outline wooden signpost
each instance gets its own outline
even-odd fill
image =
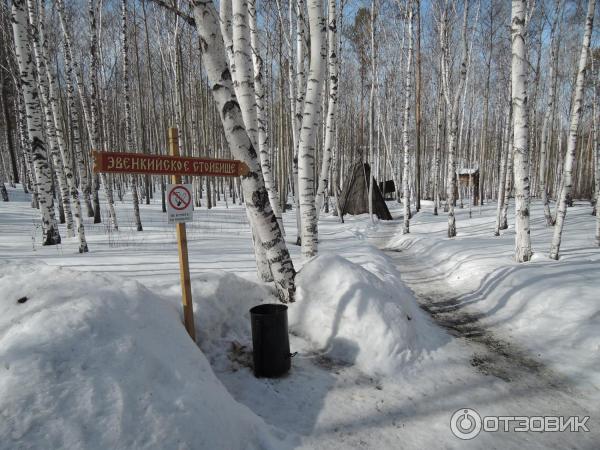
[[[93,169],[94,173],[116,173],[170,175],[173,186],[169,197],[173,202],[173,209],[183,211],[193,204],[192,192],[181,183],[181,176],[221,176],[226,177],[243,176],[249,174],[249,168],[245,163],[235,160],[179,157],[179,149],[178,132],[177,128],[168,128],[168,135],[170,156],[138,154],[134,153],[104,152],[93,151],[94,164]],[[189,335],[195,341],[195,333],[190,275],[185,221],[189,220],[189,216],[182,214],[178,221],[176,213],[173,220],[176,224],[176,229],[179,255],[180,277],[182,289],[182,297],[184,324]]]

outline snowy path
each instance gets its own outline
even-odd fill
[[[531,353],[490,329],[479,320],[485,317],[483,313],[467,310],[456,297],[462,296],[449,284],[431,261],[422,261],[408,250],[401,251],[395,250],[385,252],[391,257],[402,276],[403,281],[412,289],[422,309],[428,313],[438,325],[445,329],[454,337],[463,340],[472,346],[473,355],[470,364],[485,375],[491,375],[508,382],[527,383],[531,388],[556,389],[573,396],[572,387],[567,379],[553,371]]]

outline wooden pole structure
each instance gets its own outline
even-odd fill
[[[195,341],[195,332],[192,297],[187,244],[186,223],[176,223],[176,230],[179,254],[180,276],[182,291],[182,297],[184,324],[187,331],[191,338]],[[179,157],[178,128],[168,128],[169,151],[171,156]],[[181,184],[181,175],[172,175],[172,184]]]

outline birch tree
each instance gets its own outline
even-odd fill
[[[331,165],[333,150],[335,143],[335,126],[338,98],[338,87],[337,24],[336,0],[328,0],[328,11],[327,32],[329,93],[326,123],[325,141],[324,141],[322,162],[318,184],[316,199],[316,212],[318,216],[323,204],[324,198],[329,185],[329,176]]]
[[[530,237],[529,220],[530,213],[529,206],[530,187],[529,176],[528,121],[527,92],[527,63],[526,30],[526,0],[512,0],[511,30],[512,50],[511,78],[512,82],[512,97],[514,128],[513,132],[514,164],[515,212],[515,261],[520,262],[525,262],[530,260],[532,254]]]
[[[248,33],[249,29],[249,12],[247,2],[236,2],[236,9],[234,13],[232,0],[222,0],[220,4],[220,26],[229,63],[230,72],[235,93],[239,100],[245,127],[254,149],[259,148],[257,101],[255,93],[250,52],[252,52],[251,43],[251,39]],[[258,276],[262,281],[269,282],[274,280],[264,247],[256,230],[256,226],[252,224],[253,216],[247,211],[248,219],[252,225],[252,236]],[[262,156],[259,152],[262,170]],[[240,66],[238,71],[238,62]]]
[[[263,61],[260,52],[257,25],[255,0],[248,0],[248,15],[253,68],[255,100],[258,132],[258,146],[262,172],[266,189],[268,193],[271,206],[283,234],[285,234],[280,206],[277,192],[274,185],[273,174],[271,164],[271,156],[269,153],[269,139],[266,108],[265,89],[263,79]]]
[[[600,248],[600,123],[600,119],[598,116],[598,98],[600,98],[598,91],[600,91],[600,67],[596,72],[596,77],[594,80],[594,134],[596,157],[596,193],[595,191],[596,201],[594,206],[596,211],[596,243]]]
[[[377,51],[375,43],[375,33],[377,18],[377,4],[376,0],[372,0],[371,4],[370,21],[371,66],[371,86],[369,100],[369,162],[371,165],[371,169],[368,181],[369,186],[368,193],[368,204],[370,220],[374,223],[373,212],[373,192],[374,184],[373,180],[375,171],[375,157],[374,153],[375,139],[375,98],[377,86]]]
[[[88,251],[88,247],[85,235],[81,205],[79,193],[76,182],[76,177],[74,171],[74,161],[73,154],[74,150],[67,147],[65,133],[63,127],[64,120],[63,119],[62,109],[59,104],[59,91],[57,77],[52,67],[52,63],[50,59],[45,37],[42,34],[41,39],[42,43],[41,50],[44,64],[48,81],[48,88],[49,102],[52,113],[52,118],[56,135],[56,140],[64,165],[64,170],[65,176],[68,186],[69,195],[75,221],[75,226],[79,241],[79,250],[82,254]],[[43,3],[40,12],[44,12]],[[40,25],[44,22],[40,19]]]
[[[314,174],[316,137],[319,123],[318,119],[323,79],[324,75],[323,33],[325,29],[325,21],[322,11],[322,0],[308,0],[308,12],[310,36],[310,64],[307,80],[306,95],[299,141],[298,158],[298,191],[300,202],[301,228],[301,250],[304,258],[309,258],[317,254],[317,218],[315,204]]]
[[[497,206],[495,236],[500,236],[500,230],[502,229],[503,211],[504,205],[508,200],[506,197],[507,194],[505,189],[507,181],[508,161],[511,154],[510,149],[512,142],[510,134],[512,130],[511,126],[512,116],[512,107],[508,105],[505,117],[504,132],[501,153],[501,161],[498,184]]]
[[[440,32],[442,55],[442,77],[444,85],[443,90],[448,112],[450,112],[448,126],[448,155],[447,178],[448,225],[447,235],[451,238],[456,236],[455,205],[456,200],[455,196],[456,188],[456,153],[458,133],[458,116],[461,94],[464,89],[466,80],[468,56],[467,33],[469,2],[468,0],[464,2],[463,17],[463,23],[461,36],[462,48],[462,59],[460,67],[459,80],[458,86],[455,89],[452,97],[450,90],[450,67],[448,43],[447,16],[447,5],[443,12],[443,16],[440,22],[442,28]]]
[[[127,0],[122,0],[121,5],[122,9],[121,11],[122,15],[121,20],[122,25],[121,30],[121,43],[123,95],[125,115],[125,133],[127,150],[133,152],[135,148],[132,131],[132,124],[129,79],[128,39],[127,22]],[[137,177],[134,173],[131,177],[131,187],[134,218],[136,225],[137,231],[143,231],[140,215],[139,206]]]
[[[90,43],[90,53],[91,57],[90,72],[90,82],[91,86],[90,103],[90,124],[89,128],[90,134],[90,143],[92,150],[98,151],[107,149],[101,149],[99,127],[99,90],[97,77],[99,60],[98,49],[98,35],[96,23],[95,0],[88,0],[88,12],[91,38]],[[109,214],[114,230],[118,230],[118,222],[114,206],[113,190],[106,173],[95,174],[96,183],[100,179],[105,192],[108,205]],[[99,216],[99,210],[95,209],[95,223],[97,223]]]
[[[280,300],[285,303],[294,301],[295,287],[294,281],[295,271],[281,231],[271,208],[267,192],[260,174],[260,164],[256,152],[245,129],[240,106],[234,92],[230,71],[228,66],[224,42],[219,26],[219,18],[212,1],[192,0],[191,2],[202,48],[202,62],[207,74],[211,91],[218,108],[228,144],[234,157],[245,162],[250,169],[250,173],[242,178],[242,185],[244,192],[244,200],[265,250]]]
[[[64,173],[63,163],[56,140],[56,133],[51,110],[49,104],[49,95],[48,82],[46,76],[46,71],[41,54],[41,47],[45,45],[43,17],[42,13],[44,4],[43,0],[40,5],[40,15],[36,10],[34,0],[27,0],[28,13],[31,32],[31,40],[37,73],[40,101],[46,126],[46,133],[48,140],[49,148],[54,170],[60,191],[60,196],[66,221],[66,232],[67,238],[74,237],[73,220],[69,198],[67,182]]]
[[[409,176],[410,159],[409,148],[409,136],[408,132],[411,94],[411,64],[413,57],[413,35],[412,31],[413,21],[413,4],[409,1],[407,23],[408,21],[408,43],[407,66],[405,78],[405,100],[403,122],[403,139],[404,155],[403,182],[403,233],[408,235],[411,215],[410,207]]]
[[[67,93],[67,100],[69,104],[70,121],[73,137],[72,145],[74,149],[75,156],[75,160],[77,164],[82,191],[83,201],[86,207],[87,217],[93,217],[94,213],[91,201],[91,182],[85,162],[81,141],[81,131],[79,125],[79,115],[74,92],[75,88],[73,84],[74,80],[77,84],[78,63],[73,57],[71,38],[67,25],[64,9],[64,0],[56,0],[56,7],[58,12],[64,39],[63,45],[64,49],[65,77]],[[81,103],[85,112],[85,102]],[[81,81],[81,89],[83,89],[83,82]]]
[[[15,53],[19,69],[19,84],[24,100],[26,115],[27,136],[35,174],[35,185],[42,218],[43,245],[53,245],[60,244],[61,240],[54,210],[52,191],[52,178],[47,157],[47,145],[43,132],[43,118],[36,85],[34,61],[28,43],[28,18],[25,0],[13,0],[11,13],[13,34],[15,45]]]
[[[584,85],[585,79],[588,54],[592,32],[595,6],[595,0],[589,0],[579,63],[573,98],[572,107],[570,114],[570,124],[563,173],[564,184],[558,200],[558,206],[556,222],[550,252],[550,259],[558,260],[563,230],[567,209],[567,199],[571,193],[573,180],[573,168],[578,139],[578,132],[583,106]]]
[[[549,74],[550,82],[548,98],[543,120],[539,164],[539,187],[544,210],[545,221],[548,226],[554,225],[554,219],[549,207],[548,190],[546,184],[546,164],[551,130],[555,107],[555,99],[557,87],[558,73],[558,59],[557,55],[558,51],[558,42],[556,38],[556,30],[562,7],[562,0],[556,0],[555,7],[555,15],[552,24],[550,38],[550,47]]]

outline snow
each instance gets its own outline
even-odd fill
[[[441,335],[430,323],[418,306],[411,292],[400,282],[399,277],[388,269],[389,261],[384,260],[384,265],[373,257],[375,267],[368,270],[338,255],[326,253],[305,264],[297,277],[298,291],[298,303],[290,311],[290,327],[292,331],[310,340],[324,355],[349,365],[355,364],[366,374],[377,376],[394,374],[435,344],[436,339],[441,340]]]
[[[181,324],[181,294],[175,232],[160,209],[160,199],[140,207],[145,232],[135,232],[130,198],[116,204],[121,229],[115,233],[85,217],[90,254],[77,253],[77,239],[64,239],[60,246],[40,247],[39,213],[29,207],[29,196],[9,187],[11,202],[0,205],[0,448],[229,448],[383,449],[408,448],[595,448],[600,437],[598,375],[599,371],[597,274],[600,268],[600,255],[593,241],[594,219],[587,204],[578,203],[568,211],[561,261],[549,261],[544,254],[550,241],[539,206],[534,204],[532,230],[534,261],[520,266],[513,262],[514,230],[506,230],[501,237],[492,237],[495,205],[474,209],[470,220],[466,209],[457,209],[458,237],[445,238],[446,215],[432,216],[429,202],[411,221],[411,234],[401,236],[401,220],[371,223],[367,215],[345,218],[345,224],[323,213],[319,223],[319,256],[304,263],[295,244],[295,213],[285,213],[286,238],[298,273],[298,302],[289,306],[290,344],[294,357],[289,375],[278,379],[254,378],[251,368],[251,335],[248,309],[262,302],[277,302],[273,287],[257,280],[250,231],[244,210],[237,205],[195,208],[193,223],[188,224],[189,255],[198,346],[192,343]],[[590,415],[590,433],[483,433],[471,442],[454,438],[448,424],[454,411],[469,406],[484,415]],[[473,337],[458,336],[441,322],[455,314],[471,314],[475,317]],[[391,214],[399,218],[400,209],[390,201]],[[25,304],[15,301],[27,294]]]
[[[0,323],[0,409],[0,448],[174,448],[280,448],[284,446],[265,423],[248,409],[235,401],[215,376],[208,362],[180,326],[177,310],[137,282],[111,276],[85,273],[41,265],[5,263],[0,266],[0,291],[3,295]],[[16,301],[23,297],[28,298],[23,304]]]

